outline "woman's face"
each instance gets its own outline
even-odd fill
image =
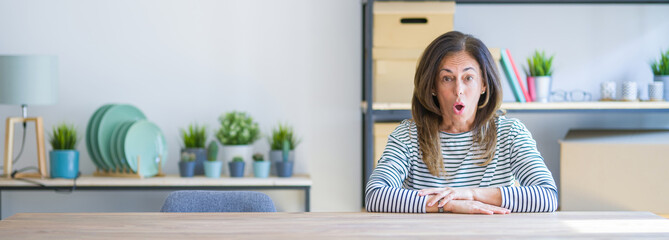
[[[456,123],[473,123],[478,107],[478,101],[487,87],[483,81],[480,67],[476,60],[465,51],[460,52],[452,53],[444,57],[441,62],[438,72],[435,91],[444,120]]]

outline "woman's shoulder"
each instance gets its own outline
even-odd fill
[[[415,135],[417,130],[416,129],[416,123],[410,120],[404,120],[390,133],[389,138],[393,138],[407,145],[411,142],[413,142],[411,140]]]
[[[392,135],[408,137],[411,135],[416,133],[417,131],[415,122],[409,119],[406,119],[401,122],[400,123],[391,134]]]
[[[498,116],[496,120],[498,132],[504,134],[502,133],[507,133],[522,131],[526,129],[523,123],[519,120],[515,118],[509,118],[505,116]]]

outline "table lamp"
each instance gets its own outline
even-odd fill
[[[13,157],[14,125],[20,123],[35,122],[37,147],[38,165],[38,173],[19,173],[13,177],[39,177],[44,178],[48,177],[46,166],[44,138],[43,122],[41,117],[27,117],[27,105],[48,105],[56,103],[57,96],[58,64],[57,57],[53,56],[33,55],[0,55],[0,104],[21,105],[23,115],[20,117],[8,117],[6,123],[6,128],[4,166],[4,173],[7,178],[11,178]]]

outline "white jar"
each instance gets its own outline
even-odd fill
[[[664,93],[664,83],[660,81],[655,81],[648,84],[648,92],[649,100],[654,101],[663,101]]]
[[[638,92],[637,83],[635,82],[630,81],[626,82],[623,82],[622,87],[622,100],[627,101],[637,101],[638,99]]]
[[[600,87],[601,95],[601,100],[608,101],[615,100],[616,96],[616,82],[610,81],[606,82],[601,83],[601,89]]]

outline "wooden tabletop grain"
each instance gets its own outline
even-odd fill
[[[431,214],[408,214],[366,213],[359,213],[21,213],[0,221],[0,239],[7,239],[441,239],[445,238],[468,239],[552,239],[558,238],[601,239],[669,239],[669,220],[647,212],[568,212],[495,215]]]

